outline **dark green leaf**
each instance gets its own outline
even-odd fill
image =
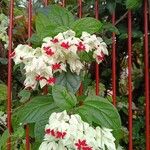
[[[107,22],[108,23],[103,24],[102,30],[106,30],[108,33],[108,31],[113,32],[117,34],[119,34],[119,30],[112,24]]]
[[[83,18],[78,20],[73,23],[72,22],[71,29],[72,29],[76,32],[77,36],[80,36],[81,35],[83,31],[87,32],[91,34],[98,32],[101,28],[102,27],[102,23],[99,21],[95,19],[90,17],[85,17],[87,18]]]
[[[7,131],[6,129],[0,138],[0,150],[1,150],[2,146],[4,146],[4,144],[6,148],[6,146],[7,140],[9,136],[9,133],[8,128]]]
[[[92,56],[93,56],[93,52],[91,50],[90,52],[86,53],[88,52],[79,52],[78,54],[81,60],[81,61],[90,62],[94,61],[94,60]]]
[[[27,90],[23,89],[23,90],[19,92],[18,96],[21,98],[20,101],[20,102],[24,103],[25,101],[26,103],[27,99],[28,101],[31,95],[31,93]]]
[[[67,90],[73,93],[77,93],[76,92],[79,88],[81,83],[80,76],[79,76],[74,73],[69,72],[71,71],[66,71],[68,72],[64,72],[60,74],[57,78],[56,84],[59,85],[61,85],[67,88]]]
[[[113,13],[115,11],[116,5],[116,0],[107,0],[107,2],[106,6],[110,13]]]
[[[4,84],[0,84],[0,101],[3,101],[7,99],[7,86]]]
[[[64,26],[69,27],[72,22],[74,22],[74,17],[69,11],[62,7],[57,5],[51,5],[49,6],[48,17],[49,21],[56,25],[57,27],[60,26]]]
[[[70,92],[67,91],[66,88],[60,85],[55,85],[54,87],[53,85],[52,92],[53,98],[56,105],[62,109],[67,110],[71,109],[72,108],[77,104],[77,100],[75,96],[75,95]]]
[[[49,112],[44,114],[43,117],[39,118],[37,122],[35,123],[34,132],[35,137],[37,141],[41,142],[44,136],[44,132],[45,126],[48,122],[49,116],[50,118],[51,113],[56,112],[60,112],[61,111],[60,108],[59,108],[54,105],[53,104],[54,108],[50,110],[49,111]]]
[[[88,120],[90,121],[89,123],[93,122],[102,127],[104,127],[108,128],[113,129],[113,131],[114,135],[117,140],[120,138],[121,134],[121,122],[120,117],[116,109],[108,100],[101,97],[96,96],[92,96],[90,97],[89,97],[85,100],[83,105],[78,108],[78,113],[82,116],[84,116],[83,120],[84,118],[87,122]]]
[[[35,97],[28,102],[22,109],[18,110],[17,115],[17,119],[18,117],[17,121],[20,123],[26,124],[27,123],[31,123],[35,122],[41,118],[46,114],[51,113],[53,109],[57,108],[57,107],[53,102],[53,98],[50,96],[38,96],[36,97]]]
[[[138,9],[142,4],[142,0],[126,0],[126,8],[129,9]]]

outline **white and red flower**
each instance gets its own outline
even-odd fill
[[[95,128],[91,127],[88,123],[84,122],[79,115],[75,114],[76,115],[71,115],[69,116],[66,111],[62,111],[64,112],[56,113],[52,113],[49,119],[49,123],[46,125],[45,129],[45,133],[44,140],[41,144],[39,148],[39,150],[106,150],[106,148],[110,150],[116,150],[115,143],[115,139],[112,134],[111,132],[112,130],[110,129],[97,127]]]
[[[70,71],[79,75],[82,69],[83,71],[85,63],[81,58],[80,60],[80,52],[84,52],[88,53],[91,52],[93,53],[93,57],[96,61],[98,63],[102,62],[104,59],[105,55],[108,55],[107,46],[103,41],[102,38],[98,37],[95,35],[91,35],[87,32],[83,32],[81,37],[80,38],[76,37],[76,35],[74,31],[70,30],[67,31],[62,33],[60,33],[53,38],[51,37],[47,37],[43,39],[43,43],[40,49],[39,47],[35,49],[34,50],[31,46],[25,45],[18,45],[17,47],[11,55],[16,65],[17,64],[23,63],[25,67],[24,66],[25,71],[26,79],[24,82],[26,88],[31,87],[29,88],[35,89],[39,82],[41,88],[45,86],[47,84],[51,85],[55,84],[56,80],[54,76],[56,72],[66,72],[67,69],[71,70]]]

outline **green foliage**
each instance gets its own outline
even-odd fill
[[[65,87],[58,85],[54,86],[52,89],[52,93],[54,101],[58,107],[59,107],[63,110],[69,110],[74,107],[77,103],[77,99],[76,99],[75,95],[70,92],[68,92],[65,88]]]
[[[121,122],[120,117],[116,109],[110,102],[105,99],[101,97],[95,96],[90,96],[92,97],[87,97],[84,102],[83,105],[78,108],[77,107],[77,112],[81,115],[83,119],[90,123],[92,123],[92,122],[102,127],[105,127],[113,129],[113,131],[114,135],[118,142],[121,136]]]
[[[142,4],[142,0],[126,0],[126,8],[129,9],[138,9]]]
[[[102,23],[99,21],[95,19],[90,17],[85,17],[87,18],[83,18],[76,21],[71,24],[71,29],[75,31],[77,35],[77,36],[81,36],[82,32],[86,31],[87,32],[91,34],[95,33],[99,31],[100,31],[101,27],[102,27]]]
[[[57,76],[57,80],[56,83],[57,85],[61,85],[67,88],[67,90],[73,93],[77,92],[78,88],[79,89],[81,82],[80,77],[78,75],[74,74],[69,71],[65,72],[64,72]]]
[[[4,84],[0,84],[0,102],[7,99],[7,86]]]
[[[7,109],[5,108],[6,106],[7,92],[7,86],[4,84],[0,84],[0,111],[4,111]]]
[[[27,101],[27,99],[28,101],[31,95],[31,93],[27,90],[24,89],[20,91],[18,95],[21,99],[20,100],[21,103],[23,103]]]
[[[0,138],[0,150],[3,148],[1,147],[5,145],[6,148],[6,143],[9,136],[9,133],[8,128],[7,131],[6,129]]]
[[[15,118],[17,114],[17,119],[18,123],[22,123],[23,124],[36,122],[41,117],[43,117],[43,115],[49,113],[50,109],[50,107],[54,108],[57,107],[53,105],[53,100],[51,96],[37,96],[32,99],[27,103],[26,103],[24,107],[23,107],[18,111],[14,114],[14,116]]]
[[[80,58],[81,61],[84,61],[88,63],[89,62],[95,61],[93,60],[95,59],[91,56],[93,56],[93,52],[91,51],[87,53],[88,52],[82,51],[84,52],[81,52],[78,54]]]

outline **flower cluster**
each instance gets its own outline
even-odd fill
[[[8,46],[8,37],[7,33],[8,23],[8,17],[6,16],[2,13],[0,15],[0,40],[6,44],[4,44],[5,50]]]
[[[92,58],[96,60],[98,64],[104,60],[104,55],[108,54],[107,47],[107,46],[100,37],[96,37],[96,35],[91,35],[87,32],[83,32],[81,37],[79,38],[75,36],[75,32],[71,30],[67,31],[59,34],[53,38],[51,37],[46,37],[43,41],[41,48],[38,48],[34,49],[31,47],[27,45],[18,45],[17,47],[12,54],[15,64],[24,63],[25,65],[24,69],[25,69],[26,74],[25,87],[29,87],[33,89],[34,89],[39,81],[41,88],[45,86],[47,84],[52,85],[55,83],[56,79],[55,80],[54,75],[57,71],[58,72],[66,71],[68,69],[72,72],[77,74],[78,76],[84,67],[85,62],[81,59],[79,54],[83,52],[88,54],[90,51],[92,54]]]
[[[115,139],[112,134],[111,132],[112,130],[110,129],[97,127],[95,128],[92,127],[87,123],[83,121],[82,120],[80,116],[76,114],[72,115],[69,116],[66,111],[62,111],[64,112],[56,113],[52,113],[49,119],[49,123],[46,125],[45,130],[45,135],[44,140],[41,145],[40,144],[39,150],[105,150],[106,148],[110,150],[116,150],[115,143],[114,144]]]

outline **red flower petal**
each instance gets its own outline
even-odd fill
[[[58,39],[56,38],[52,39],[54,40],[50,40],[54,43],[57,43],[58,41]]]
[[[81,42],[80,41],[78,45],[76,45],[79,52],[80,51],[85,51],[85,45]]]
[[[47,78],[47,83],[50,84],[50,85],[55,83],[56,82],[56,78],[52,77],[51,76],[48,80]]]
[[[55,70],[60,69],[61,65],[59,63],[55,63],[57,64],[52,65],[52,70]]]
[[[51,130],[50,129],[46,129],[45,134],[50,134],[51,132]]]
[[[63,42],[61,43],[61,47],[64,47],[62,48],[68,49],[70,46],[68,42],[67,43]]]

